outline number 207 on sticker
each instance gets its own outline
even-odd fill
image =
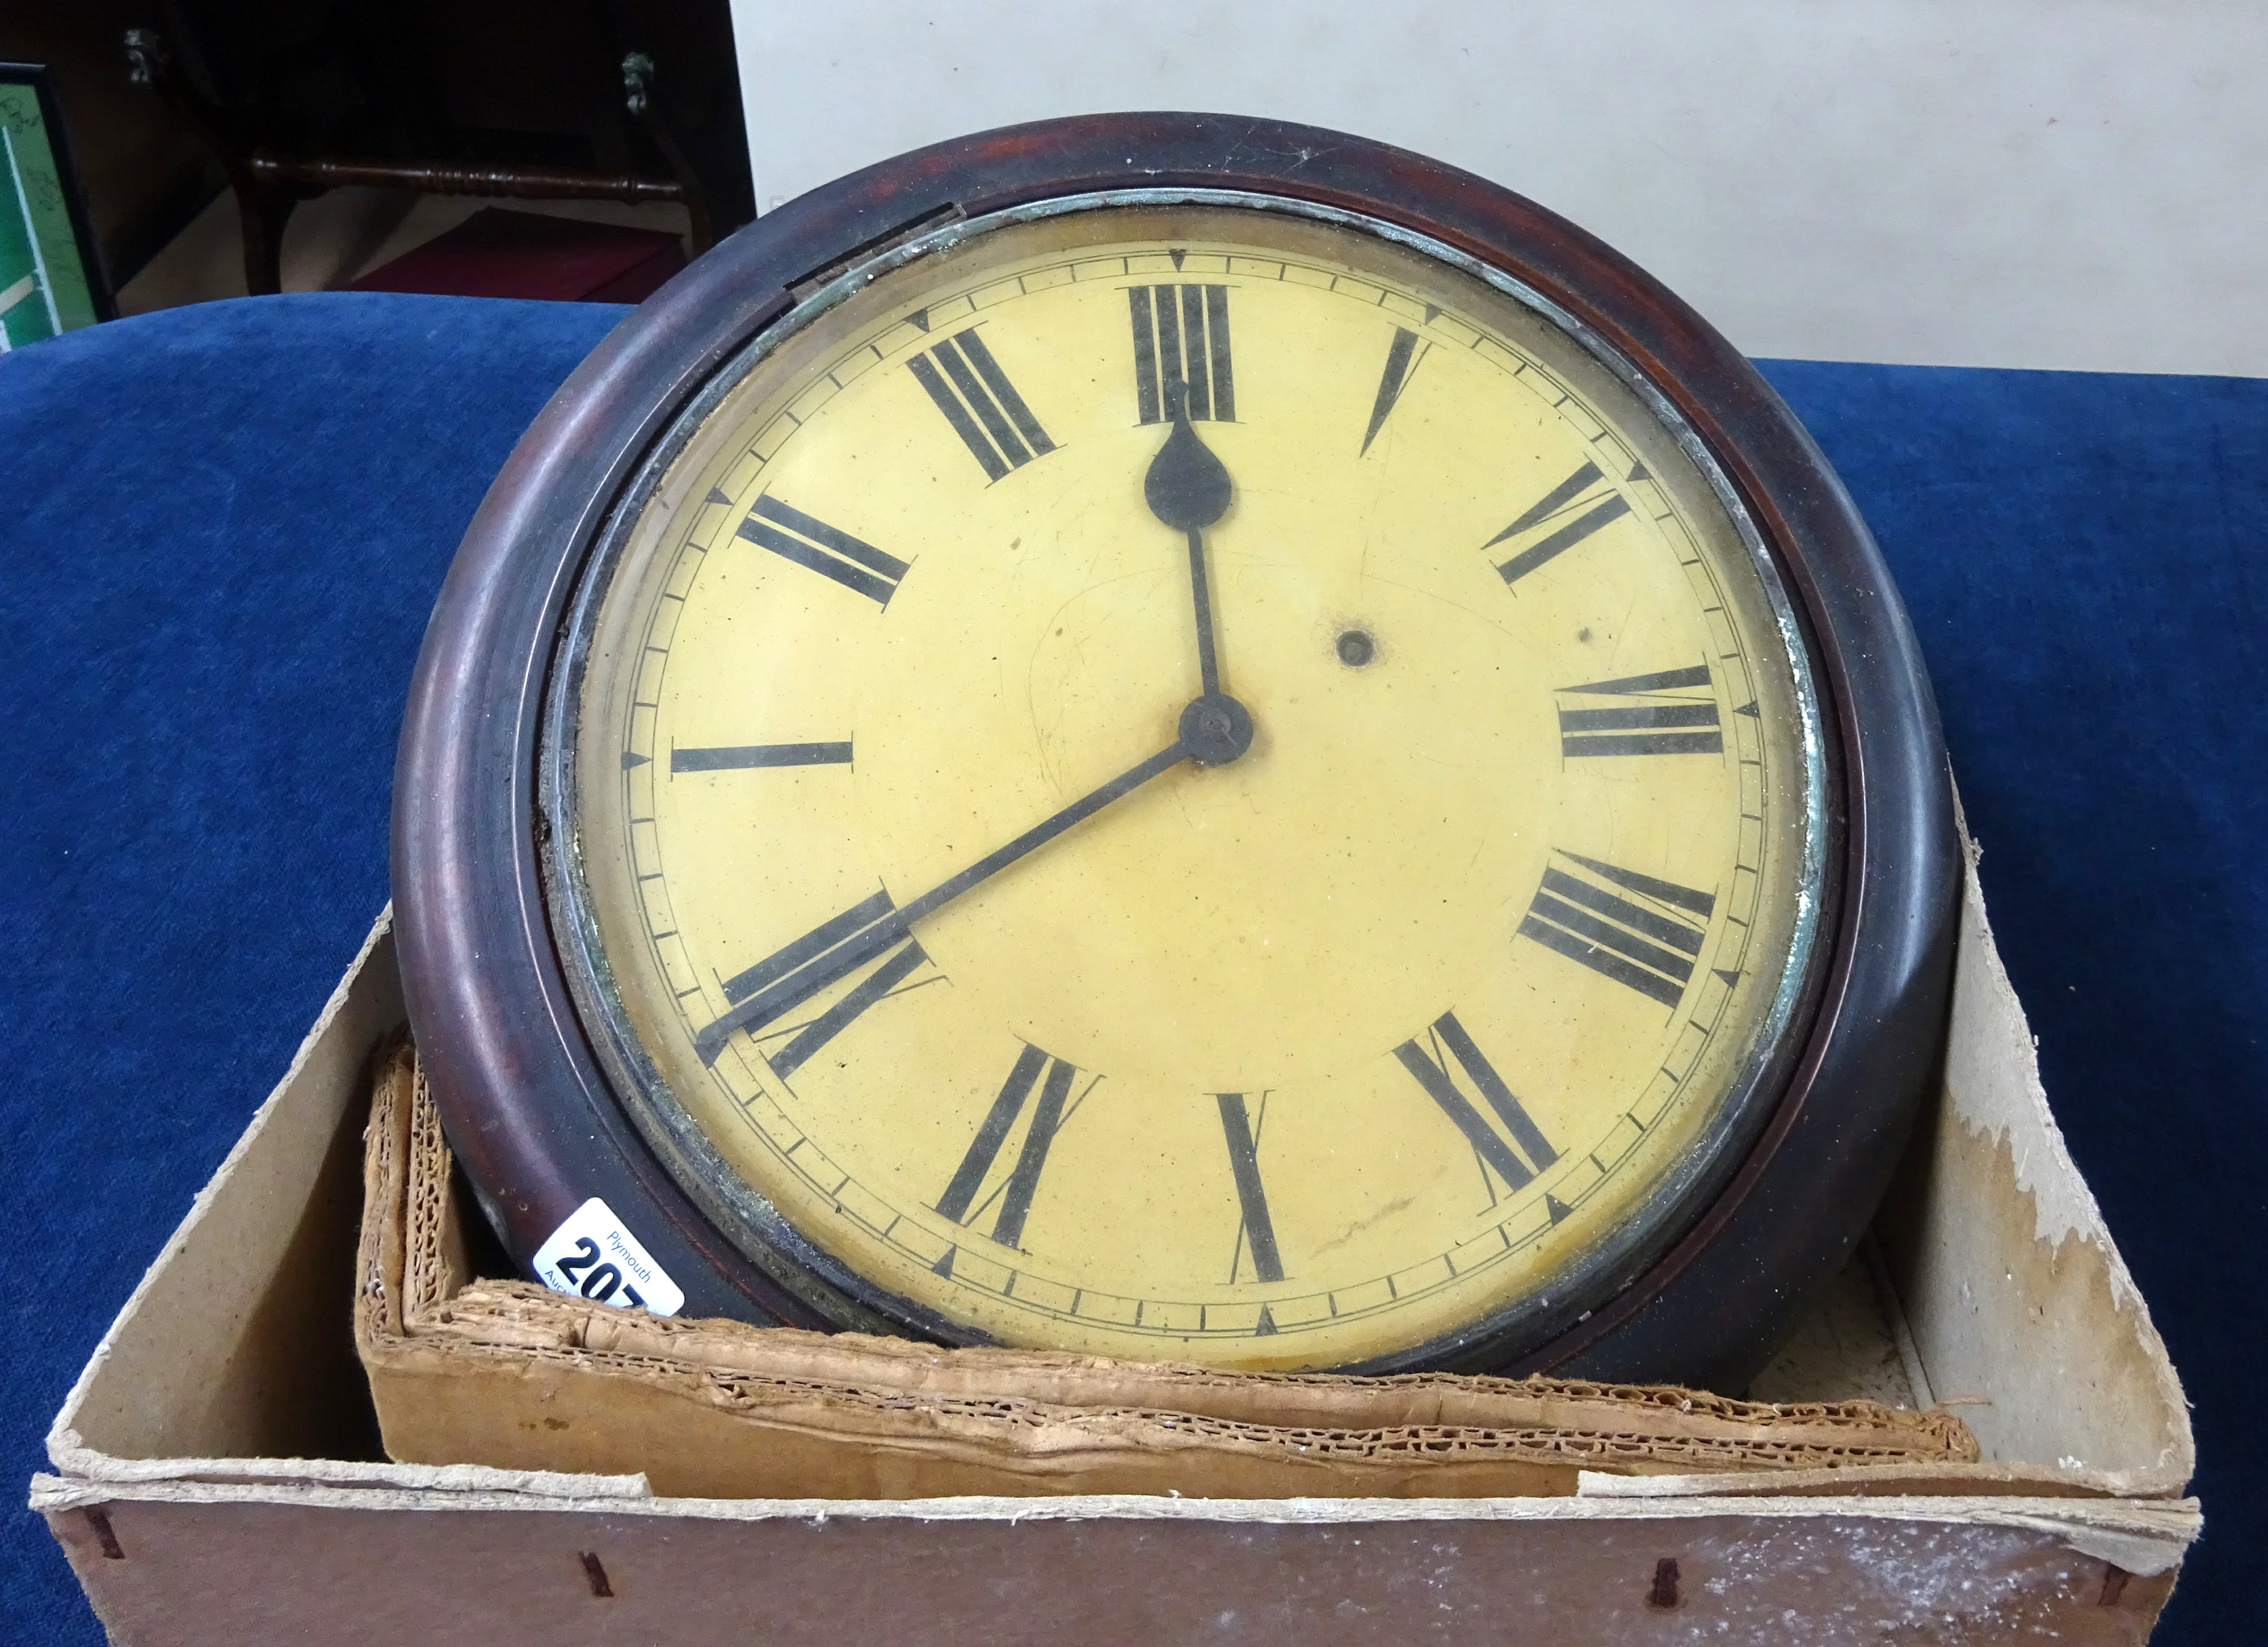
[[[674,1316],[683,1307],[684,1295],[637,1240],[620,1222],[603,1200],[594,1197],[583,1203],[551,1235],[535,1254],[533,1266],[540,1280],[553,1290],[603,1303],[641,1307],[659,1316]]]

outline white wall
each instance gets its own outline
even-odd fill
[[[1491,177],[1574,219],[1651,270],[1753,355],[2268,376],[2268,4],[2253,0],[1466,0],[1421,6],[1336,0],[960,0],[949,6],[901,0],[733,0],[758,200],[765,209],[855,167],[945,137],[1044,115],[1147,107],[1205,109],[1299,120],[1395,142]]]

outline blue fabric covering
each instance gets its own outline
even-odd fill
[[[211,305],[73,333],[0,362],[0,671],[12,717],[0,824],[0,1199],[9,1237],[0,1253],[11,1398],[0,1419],[0,1478],[18,1483],[45,1465],[40,1439],[78,1366],[291,1052],[386,894],[385,834],[395,722],[430,601],[465,522],[521,427],[620,310],[381,295],[319,295]],[[2268,382],[1777,363],[1766,368],[1839,467],[1884,545],[1929,654],[2003,950],[2039,1035],[2048,1090],[2195,1400],[2209,1525],[2158,1639],[2171,1647],[2238,1639],[2251,1624],[2245,1556],[2268,1520],[2238,1483],[2246,1397],[2268,1354],[2256,1291],[2268,1182],[2260,1014],[2268,999]],[[95,1643],[101,1633],[19,1488],[10,1488],[0,1590],[24,1639]]]

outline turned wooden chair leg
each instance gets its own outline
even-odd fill
[[[247,179],[232,179],[239,210],[247,292],[253,295],[271,295],[281,292],[281,252],[284,233],[299,196],[297,191]]]

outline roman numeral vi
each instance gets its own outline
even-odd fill
[[[1256,1151],[1257,1132],[1248,1113],[1243,1093],[1216,1094],[1241,1209],[1240,1246],[1250,1250],[1256,1278],[1265,1282],[1281,1281],[1285,1276],[1258,1165]],[[1241,1253],[1233,1253],[1231,1282]]]

